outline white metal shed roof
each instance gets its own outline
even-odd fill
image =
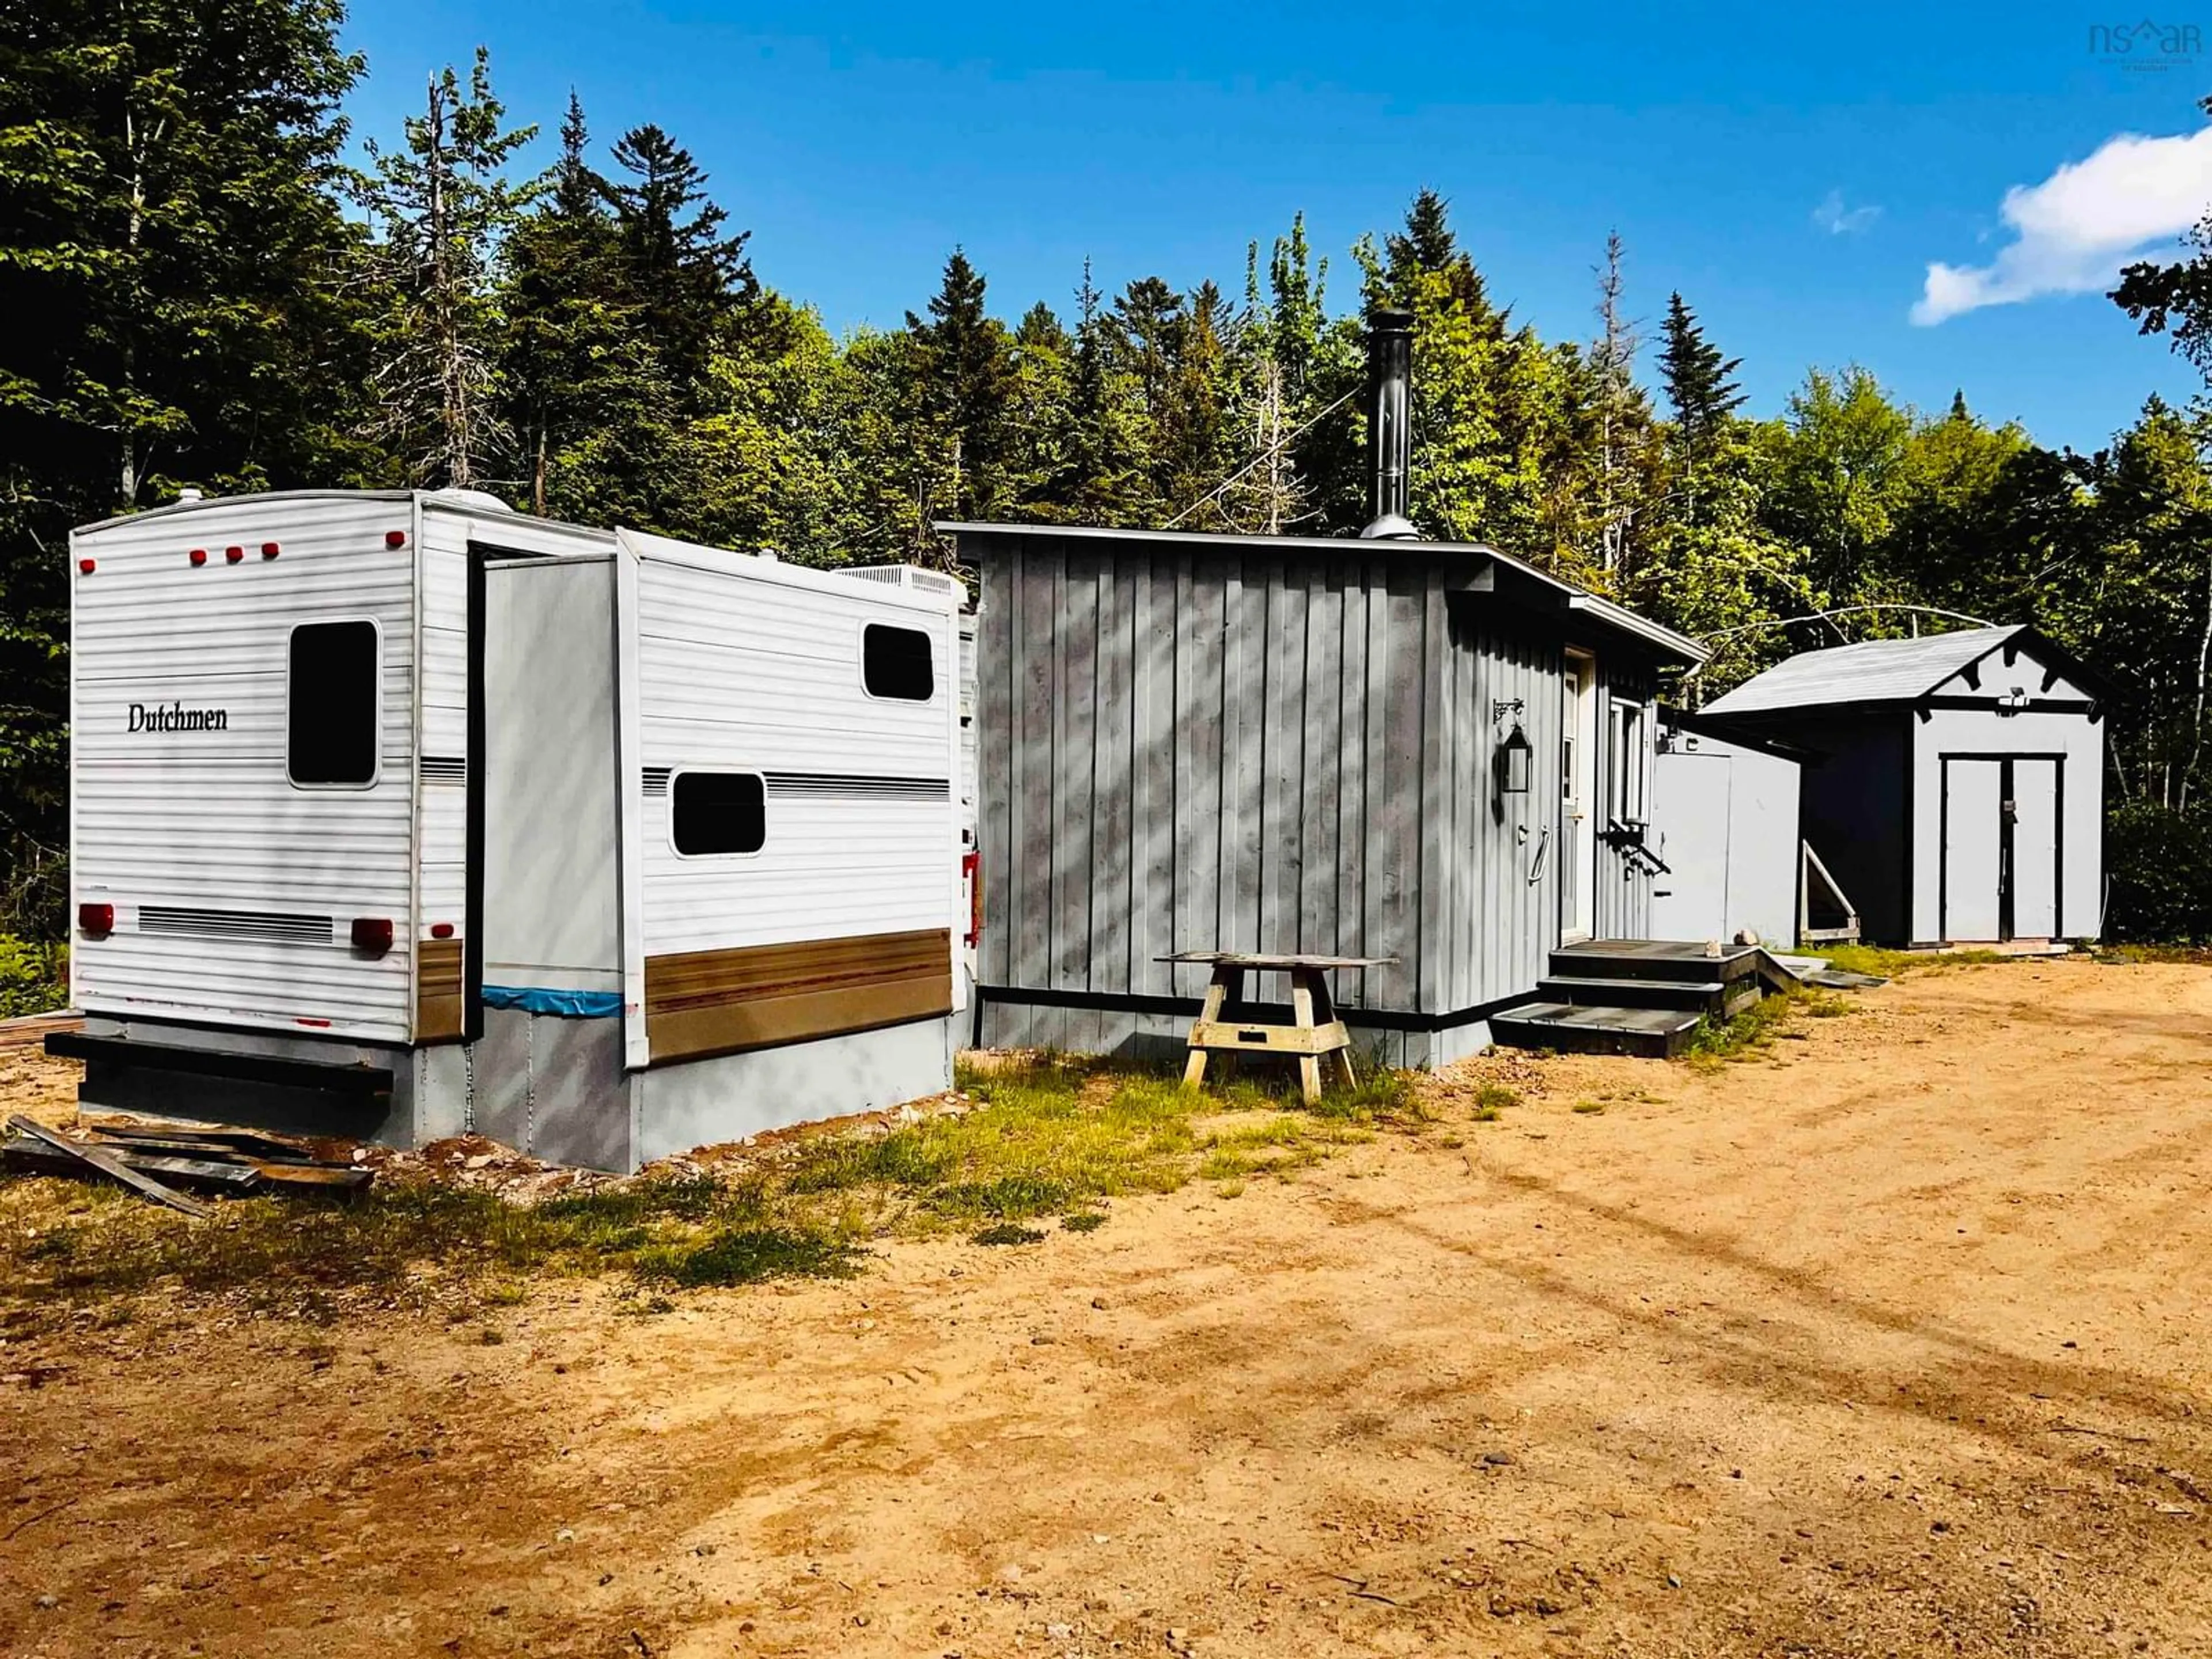
[[[1758,675],[1705,707],[1708,715],[1738,714],[1814,706],[1911,700],[1926,694],[2027,629],[2018,624],[1963,630],[1915,639],[1877,641],[1800,653]]]

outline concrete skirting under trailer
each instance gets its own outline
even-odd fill
[[[189,1121],[212,1121],[290,1133],[414,1146],[465,1133],[479,1133],[546,1162],[628,1172],[674,1153],[829,1117],[878,1109],[942,1092],[951,1086],[955,1023],[943,1016],[637,1071],[624,1070],[620,1021],[488,1008],[477,1042],[425,1047],[353,1043],[143,1020],[88,1018],[72,1048],[88,1066],[78,1099],[85,1109]],[[309,1067],[329,1069],[331,1087],[319,1087]]]

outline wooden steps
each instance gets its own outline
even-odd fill
[[[1779,986],[1783,973],[1759,946],[1729,945],[1712,956],[1703,942],[1608,939],[1581,942],[1553,951],[1535,999],[1491,1018],[1492,1042],[1508,1046],[1566,1052],[1674,1058],[1686,1048],[1702,1020],[1727,1018],[1758,1000],[1770,985]]]
[[[1610,978],[1550,975],[1538,981],[1537,994],[1540,1000],[1581,1006],[1612,1006],[1688,1010],[1703,1012],[1732,993],[1743,995],[1742,988],[1721,981],[1674,981],[1655,978]]]
[[[1642,1057],[1672,1058],[1682,1052],[1704,1016],[1698,1012],[1674,1009],[1607,1006],[1583,1006],[1541,1001],[1522,1005],[1491,1018],[1492,1041],[1508,1046],[1567,1053],[1626,1054]]]

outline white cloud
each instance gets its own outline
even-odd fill
[[[1882,211],[1879,205],[1868,204],[1846,209],[1841,190],[1832,190],[1811,216],[1815,223],[1832,234],[1856,234],[1870,227]]]
[[[1982,307],[2014,303],[2043,295],[2078,293],[2109,289],[2130,257],[2185,232],[2212,207],[2212,126],[2188,137],[2116,135],[2082,161],[2065,163],[2039,185],[2012,186],[2002,199],[2001,217],[2015,235],[1986,266],[1928,264],[1923,295],[1911,312],[1913,323],[1929,326]]]

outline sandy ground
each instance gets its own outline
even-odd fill
[[[605,1288],[553,1288],[501,1315],[497,1346],[470,1326],[139,1325],[1,1350],[0,1650],[14,1654],[1191,1655],[1474,1654],[1740,1655],[2203,1653],[2212,1650],[2212,970],[2026,963],[1912,978],[1717,1077],[1633,1061],[1543,1061],[1540,1095],[1494,1122],[1359,1146],[1296,1180],[1116,1204],[1103,1230],[1024,1249],[902,1243],[860,1279],[701,1295],[647,1317]]]

